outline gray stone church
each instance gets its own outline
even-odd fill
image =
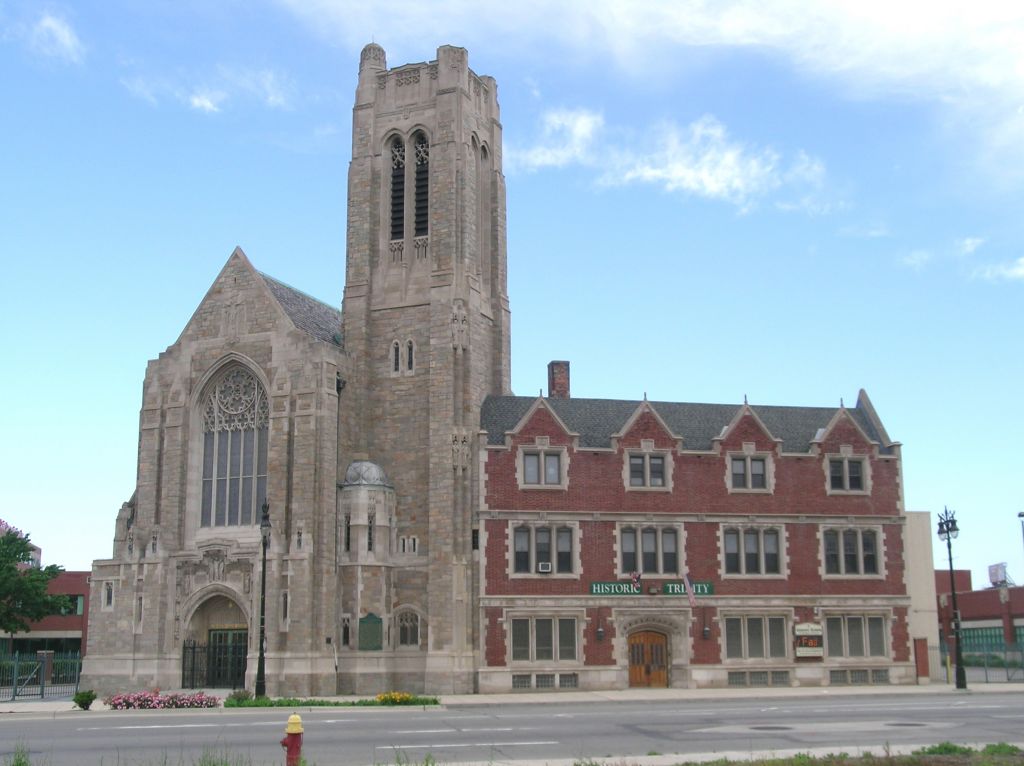
[[[353,116],[344,296],[340,312],[257,270],[239,248],[234,251],[178,339],[147,366],[140,422],[137,487],[117,515],[112,556],[93,562],[88,650],[83,684],[99,689],[253,686],[259,636],[262,507],[267,503],[271,523],[266,572],[267,689],[271,695],[371,693],[394,689],[440,693],[474,691],[479,627],[476,618],[477,573],[473,516],[481,481],[476,443],[484,397],[510,393],[510,352],[502,141],[495,81],[470,70],[465,49],[441,46],[434,61],[388,69],[383,48],[371,43],[362,50]]]

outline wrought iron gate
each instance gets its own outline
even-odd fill
[[[244,686],[247,662],[248,634],[247,630],[209,630],[208,644],[200,644],[194,641],[186,641],[183,646],[182,663],[182,688],[240,688]]]

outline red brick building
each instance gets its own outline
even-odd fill
[[[64,571],[48,583],[48,593],[58,595],[66,595],[70,603],[69,609],[63,614],[49,616],[39,621],[30,623],[29,631],[15,634],[0,634],[0,652],[5,653],[34,653],[39,651],[70,652],[79,652],[84,656],[87,643],[87,632],[89,608],[89,571]]]
[[[890,439],[863,390],[854,408],[775,407],[570,398],[568,362],[549,365],[549,397],[488,396],[481,413],[481,504],[478,514],[480,573],[481,691],[533,688],[687,687],[911,683],[928,674],[926,648],[935,631],[914,626],[908,578],[908,527],[923,531],[925,555],[930,563],[929,523],[909,524],[902,500],[900,444]]]
[[[980,654],[999,653],[1006,645],[1024,647],[1024,587],[1004,583],[980,590],[973,590],[971,570],[954,570],[954,580],[957,592],[957,605],[960,611],[964,654]],[[935,577],[940,635],[947,653],[953,654],[953,612],[950,594],[950,579],[948,570],[935,570]]]

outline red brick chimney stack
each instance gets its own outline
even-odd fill
[[[570,399],[570,363],[567,361],[551,361],[548,366],[548,398]]]

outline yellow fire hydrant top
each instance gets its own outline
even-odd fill
[[[288,719],[285,734],[302,734],[304,731],[301,718],[298,714],[292,714]]]

